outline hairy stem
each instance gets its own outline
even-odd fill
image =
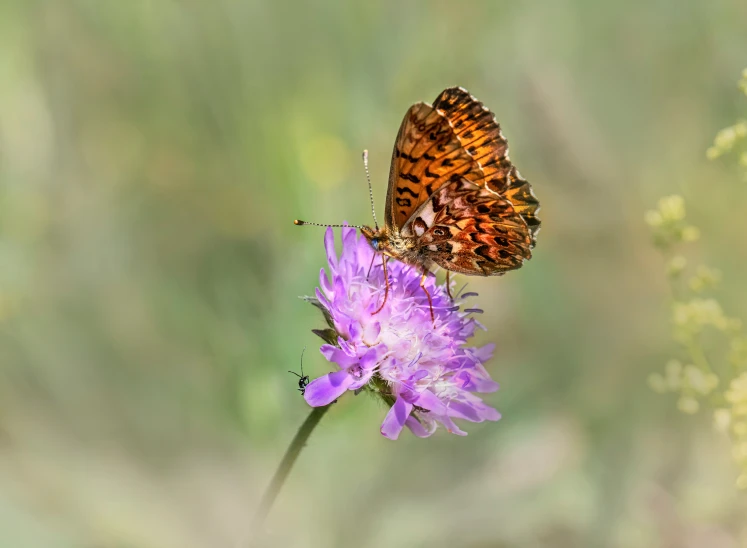
[[[254,520],[254,528],[255,534],[257,534],[274,503],[294,464],[303,448],[306,444],[311,434],[319,422],[332,404],[326,406],[313,408],[308,416],[297,432],[279,465],[269,485],[262,498]]]

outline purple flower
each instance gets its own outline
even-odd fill
[[[494,344],[478,348],[464,345],[480,324],[471,316],[475,309],[460,310],[459,301],[451,302],[444,285],[437,285],[432,275],[424,283],[432,297],[435,323],[431,319],[427,296],[420,286],[421,274],[417,268],[395,261],[388,261],[389,295],[382,310],[373,316],[384,298],[385,282],[380,255],[369,273],[374,251],[365,239],[352,228],[342,228],[343,249],[339,259],[335,252],[333,231],[329,228],[324,236],[331,278],[322,269],[315,299],[309,299],[323,311],[330,328],[316,332],[329,343],[321,346],[321,353],[340,368],[313,381],[306,387],[305,398],[309,405],[316,407],[328,405],[348,390],[356,391],[367,390],[378,394],[391,407],[380,428],[386,438],[396,439],[405,425],[420,438],[430,436],[440,422],[450,433],[466,435],[452,419],[463,419],[474,422],[500,419],[500,414],[477,397],[473,392],[493,392],[499,388],[482,365],[492,355]]]

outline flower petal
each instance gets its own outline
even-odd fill
[[[343,249],[342,248],[341,260],[353,267],[363,266],[355,263],[359,262],[355,260],[357,256],[357,229],[350,227],[345,227],[341,229]]]
[[[323,267],[320,271],[320,285],[325,294],[329,297],[333,297],[334,293],[334,287],[327,277],[326,272]]]
[[[432,435],[435,432],[437,424],[433,421],[419,421],[412,414],[405,423],[412,433],[418,437],[424,438]],[[425,425],[421,423],[425,422]]]
[[[313,407],[319,407],[327,405],[333,402],[343,394],[355,380],[347,371],[343,370],[327,374],[312,381],[306,388],[304,396],[307,403]]]
[[[372,370],[367,371],[363,371],[360,378],[355,377],[355,375],[351,375],[354,379],[354,381],[349,387],[350,390],[356,390],[362,387],[368,383],[375,372]]]
[[[492,356],[495,349],[495,344],[491,343],[476,349],[475,348],[474,353],[478,360],[485,362],[489,360]]]
[[[365,344],[372,345],[377,344],[379,336],[381,332],[381,322],[374,321],[365,325],[363,330],[362,337],[362,342]]]
[[[351,366],[357,364],[360,360],[355,356],[351,356],[338,347],[326,344],[321,347],[320,351],[325,358],[329,361],[337,364],[342,369],[346,369]]]
[[[447,414],[448,410],[444,402],[429,390],[425,390],[419,394],[417,399],[414,403],[420,407],[440,415],[443,414]]]
[[[380,359],[387,351],[387,346],[383,344],[379,344],[369,348],[361,358],[359,364],[365,370],[370,370],[376,368]]]
[[[335,309],[325,295],[317,288],[315,292],[315,295],[319,301],[330,314],[334,318],[333,312]]]
[[[478,405],[477,401],[473,403],[456,401],[451,401],[449,405],[449,414],[454,417],[464,419],[473,422],[482,422],[486,420],[498,421],[501,417],[500,412],[480,401]]]
[[[471,391],[487,393],[494,392],[499,389],[499,384],[492,380],[485,371],[483,375],[483,368],[479,364],[473,366],[472,371],[465,370],[454,376],[454,381],[459,381],[462,389],[467,391]]]
[[[327,256],[328,262],[334,273],[337,267],[338,263],[334,245],[334,232],[332,228],[327,228],[324,238],[324,243]]]
[[[406,423],[414,406],[403,399],[405,398],[398,398],[390,409],[381,425],[381,434],[389,439],[396,440]]]

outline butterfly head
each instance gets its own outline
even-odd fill
[[[389,232],[386,227],[376,230],[366,226],[361,227],[361,231],[375,252],[384,254],[388,256],[397,258],[400,254]]]
[[[384,239],[384,235],[382,234],[383,230],[376,230],[370,227],[366,226],[361,226],[361,232],[367,240],[372,247],[376,252],[380,251],[381,245]]]

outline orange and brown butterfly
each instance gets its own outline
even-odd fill
[[[445,89],[432,104],[417,103],[408,110],[398,132],[391,161],[384,227],[379,228],[374,212],[375,229],[365,226],[358,227],[375,250],[383,255],[385,271],[387,257],[422,268],[423,279],[435,264],[448,272],[484,276],[499,275],[518,268],[530,257],[540,225],[537,215],[539,204],[528,182],[524,180],[509,159],[507,142],[493,113],[462,87]],[[384,299],[378,311],[384,306],[388,293],[388,278]],[[316,224],[296,220],[295,224]],[[431,298],[421,281],[430,303]]]

